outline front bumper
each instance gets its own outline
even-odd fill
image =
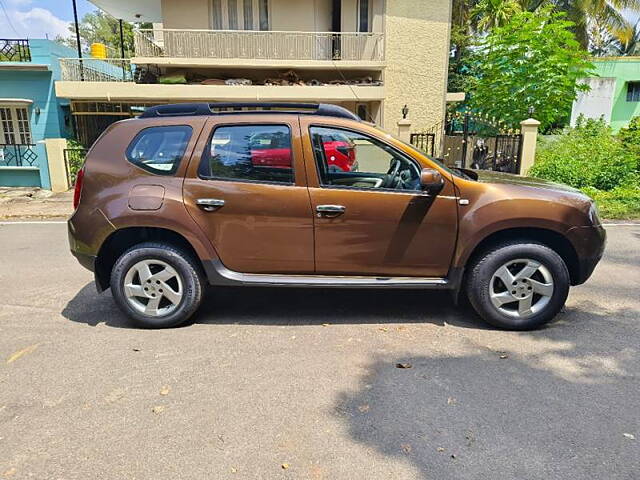
[[[606,231],[602,225],[596,225],[584,227],[573,227],[567,233],[567,237],[573,245],[576,251],[578,259],[577,271],[573,272],[572,279],[572,285],[579,285],[585,282],[592,274],[603,255],[606,244]]]

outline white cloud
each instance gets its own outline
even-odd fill
[[[8,32],[9,36],[17,35],[18,37],[31,38],[48,38],[52,40],[57,36],[61,36],[66,37],[70,35],[68,29],[68,22],[57,17],[49,10],[37,7],[26,10],[21,10],[9,7],[6,16],[0,10],[0,31],[4,32]],[[20,1],[26,4],[25,0],[11,0],[15,3]]]

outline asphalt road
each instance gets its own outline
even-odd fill
[[[65,225],[61,224],[0,225],[0,478],[23,479],[370,479],[636,479],[640,477],[640,225],[610,227],[606,256],[587,285],[572,289],[566,309],[549,328],[523,334],[485,328],[469,310],[454,308],[446,295],[405,292],[233,289],[214,291],[192,325],[173,330],[151,331],[130,329],[108,293],[97,295],[90,275],[68,254]],[[397,369],[396,363],[410,363],[413,368]]]

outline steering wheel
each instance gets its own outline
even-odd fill
[[[399,174],[402,163],[398,158],[394,158],[391,163],[388,171],[385,177],[384,186],[386,188],[396,188],[401,179],[399,178]]]
[[[390,175],[392,177],[396,177],[398,174],[401,167],[401,163],[402,163],[399,159],[395,158],[391,162],[389,170],[386,175]]]

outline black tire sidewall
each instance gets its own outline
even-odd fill
[[[514,330],[527,330],[536,328],[552,320],[563,307],[569,292],[570,278],[567,268],[563,260],[556,252],[542,244],[526,242],[515,242],[499,246],[484,253],[473,264],[467,279],[467,294],[470,302],[476,312],[486,321],[492,325],[500,328]],[[548,305],[541,311],[530,317],[523,319],[514,318],[500,312],[493,304],[490,299],[490,281],[497,268],[514,259],[526,258],[538,261],[548,269],[554,282],[554,291]]]
[[[115,264],[112,270],[110,282],[113,297],[119,307],[132,321],[136,326],[144,328],[168,328],[177,326],[187,321],[199,307],[202,297],[202,282],[196,266],[188,255],[174,247],[155,243],[145,243],[133,247],[122,254]],[[155,260],[163,261],[175,269],[181,278],[184,293],[181,302],[175,310],[167,315],[159,317],[149,317],[135,310],[129,303],[124,292],[124,278],[131,267],[136,263],[142,260]]]

